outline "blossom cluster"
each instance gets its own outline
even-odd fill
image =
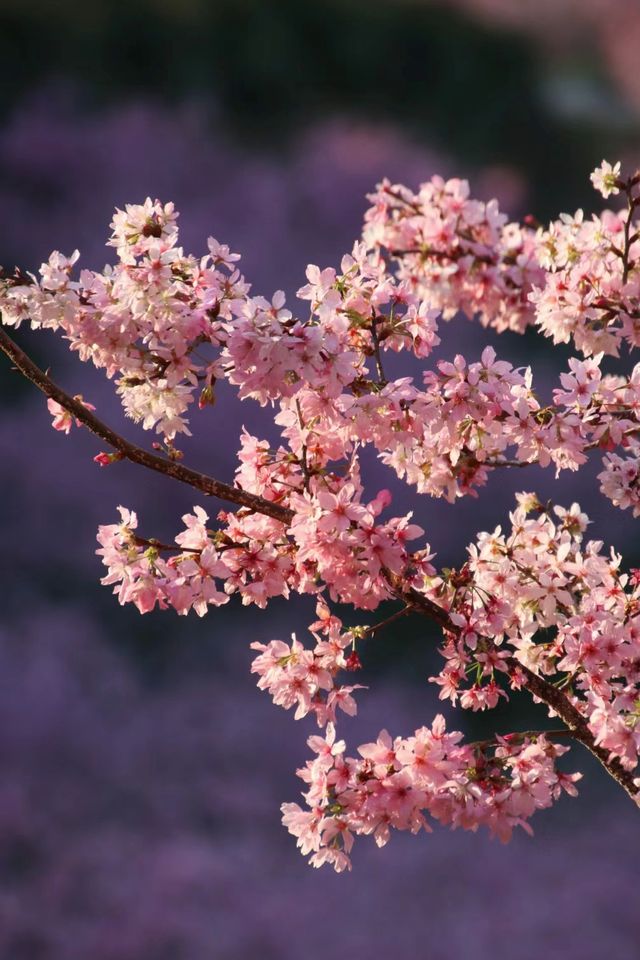
[[[482,825],[506,842],[517,825],[529,830],[528,819],[537,810],[549,807],[564,790],[573,795],[580,775],[559,773],[555,761],[567,748],[547,740],[544,736],[516,738],[515,742],[498,737],[495,741],[461,745],[462,733],[446,731],[444,717],[437,715],[431,726],[418,728],[412,736],[393,738],[383,729],[376,742],[360,745],[357,758],[345,757],[345,741],[336,741],[334,724],[328,724],[325,737],[312,736],[307,743],[316,756],[297,772],[307,786],[304,796],[309,809],[304,811],[297,803],[285,803],[282,808],[284,824],[297,839],[297,846],[316,868],[327,862],[338,872],[351,868],[350,854],[356,835],[372,835],[378,847],[387,844],[391,830],[431,831],[428,816],[440,823],[475,831]]]
[[[391,577],[413,578],[434,574],[428,545],[411,554],[405,544],[424,532],[406,516],[376,524],[376,518],[390,499],[386,490],[368,504],[361,503],[362,486],[353,481],[338,487],[337,478],[324,477],[322,488],[315,480],[310,483],[310,491],[290,496],[295,511],[289,527],[270,517],[245,511],[219,513],[220,528],[210,531],[207,526],[208,516],[200,506],[182,517],[186,529],[175,537],[175,546],[137,536],[137,515],[120,506],[121,524],[102,525],[98,530],[99,554],[108,571],[101,583],[113,586],[121,604],[133,602],[141,613],[149,612],[158,604],[160,608],[172,607],[181,615],[192,609],[202,617],[210,605],[223,605],[233,593],[239,593],[243,603],[264,607],[271,596],[288,596],[290,591],[315,594],[326,588],[333,600],[371,610],[392,596]],[[245,444],[254,439],[245,434]]]
[[[158,605],[161,610],[170,607],[183,616],[193,609],[200,616],[204,616],[209,606],[226,604],[232,594],[239,593],[243,603],[264,606],[270,597],[288,594],[288,582],[293,572],[289,546],[282,536],[282,524],[266,516],[219,515],[229,521],[217,531],[207,529],[208,516],[202,508],[194,507],[194,513],[184,515],[185,530],[176,536],[175,545],[164,545],[153,539],[143,539],[136,534],[138,522],[136,514],[120,506],[121,524],[102,525],[98,530],[99,554],[109,571],[100,582],[112,586],[121,604],[132,602],[142,614]]]
[[[534,312],[528,298],[533,286],[541,282],[543,275],[535,255],[535,229],[508,222],[495,200],[485,203],[471,198],[468,181],[434,176],[415,193],[401,185],[393,185],[385,179],[370,197],[372,205],[365,217],[364,239],[372,246],[378,246],[390,259],[398,261],[398,275],[423,296],[448,320],[461,310],[470,318],[478,316],[484,326],[521,332],[534,320]]]
[[[378,336],[387,350],[412,346],[418,356],[425,356],[438,341],[434,316],[403,284],[386,275],[383,261],[360,244],[342,262],[340,275],[333,269],[308,268],[309,281],[299,296],[312,302],[312,319],[300,322],[285,308],[284,294],[278,290],[270,301],[249,295],[249,287],[235,265],[240,257],[210,237],[206,256],[188,256],[178,245],[177,213],[171,205],[148,199],[141,206],[130,205],[115,214],[109,244],[117,249],[118,263],[99,272],[82,270],[77,281],[72,278],[79,251],[68,257],[56,251],[40,268],[40,279],[20,272],[1,283],[0,300],[4,324],[17,326],[28,318],[33,328],[59,329],[82,360],[90,360],[115,380],[126,413],[146,429],[154,429],[171,442],[178,433],[190,433],[185,412],[197,397],[200,407],[213,403],[216,379],[226,379],[237,388],[240,398],[252,397],[262,404],[294,395],[302,385],[334,398],[363,373],[364,361],[378,349]],[[375,330],[378,309],[389,303],[394,314],[377,334]]]
[[[633,516],[637,517],[640,513],[640,446],[636,439],[631,438],[627,443],[625,451],[627,455],[623,457],[612,452],[603,458],[604,470],[597,476],[601,483],[601,491],[616,506],[624,510],[631,507]]]
[[[355,648],[355,633],[342,630],[342,621],[330,614],[327,605],[319,601],[317,607],[318,620],[310,626],[316,644],[312,650],[305,648],[293,635],[291,645],[275,639],[268,644],[252,643],[251,648],[261,652],[253,661],[251,670],[259,675],[258,687],[269,692],[275,704],[287,709],[295,706],[295,720],[314,712],[319,726],[335,723],[337,708],[352,716],[357,712],[357,705],[352,693],[362,685],[336,684],[335,677],[340,671],[358,669],[359,661]]]
[[[520,663],[537,674],[557,678],[571,703],[585,719],[597,740],[630,771],[638,765],[640,745],[640,577],[621,571],[622,558],[612,550],[607,556],[601,541],[583,541],[589,520],[576,503],[569,508],[544,508],[533,494],[519,494],[517,509],[510,514],[511,530],[480,534],[476,543],[470,547],[466,565],[431,584],[434,594],[448,607],[455,630],[450,631],[442,651],[446,667],[433,679],[441,688],[440,697],[474,710],[495,707],[499,696],[507,696],[499,678],[518,690],[524,681],[516,666]]]
[[[447,319],[461,311],[471,318],[478,316],[484,326],[521,331],[533,323],[556,343],[574,341],[576,348],[586,355],[605,353],[617,356],[622,342],[637,346],[640,314],[640,247],[638,231],[632,219],[640,201],[639,178],[621,179],[620,163],[614,166],[604,161],[591,177],[594,187],[606,198],[626,190],[628,209],[616,212],[608,210],[587,220],[581,209],[574,215],[562,214],[545,230],[508,222],[494,200],[486,204],[471,198],[467,181],[434,177],[415,193],[403,186],[384,181],[370,198],[374,204],[366,214],[363,237],[371,247],[378,248],[396,264],[396,273]]]
[[[468,361],[460,354],[452,361],[438,360],[434,369],[424,371],[422,389],[411,378],[402,377],[372,389],[342,395],[332,400],[302,387],[293,399],[283,400],[276,419],[292,455],[300,459],[304,453],[312,469],[323,469],[332,461],[351,459],[355,450],[369,444],[375,448],[382,462],[391,467],[399,478],[416,487],[419,492],[453,501],[484,484],[490,472],[503,466],[514,456],[518,462],[575,470],[586,462],[589,450],[596,448],[633,450],[632,435],[640,430],[640,365],[627,377],[601,373],[602,355],[582,360],[571,358],[549,405],[541,406],[534,389],[531,368],[515,369],[506,361],[498,359],[492,347],[486,347],[479,361]],[[622,499],[610,497],[620,507]]]
[[[580,209],[574,216],[564,215],[539,234],[537,241],[537,257],[545,269],[545,284],[533,292],[532,300],[536,308],[536,321],[539,329],[555,343],[567,343],[572,339],[577,349],[587,356],[600,353],[617,356],[623,343],[632,348],[639,344],[640,276],[634,266],[640,253],[636,230],[630,220],[635,202],[630,210],[606,211],[587,220]]]

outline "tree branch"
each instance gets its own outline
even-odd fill
[[[543,677],[538,675],[522,664],[515,657],[511,656],[503,661],[506,667],[512,672],[519,672],[524,678],[524,686],[530,694],[550,707],[563,722],[574,738],[584,745],[638,806],[640,803],[640,788],[635,785],[633,773],[625,769],[617,758],[610,759],[608,750],[595,743],[595,738],[583,716],[566,695]],[[458,633],[459,629],[450,618],[449,613],[429,598],[425,597],[413,588],[404,586],[397,578],[392,578],[392,585],[397,597],[437,623],[443,628],[453,633]],[[490,646],[495,647],[493,639],[482,637]]]
[[[97,436],[121,454],[122,458],[187,484],[209,496],[213,496],[288,524],[294,514],[288,508],[247,492],[187,467],[180,463],[149,452],[125,439],[97,417],[80,402],[69,395],[52,381],[48,375],[40,369],[0,326],[0,350],[9,358],[20,373],[29,380],[46,396],[54,400]]]

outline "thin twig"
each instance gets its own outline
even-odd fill
[[[413,605],[410,603],[404,607],[378,623],[362,629],[361,634],[362,637],[366,637],[389,625],[399,619],[405,616],[413,610]]]
[[[381,384],[386,384],[387,382],[384,371],[381,355],[379,338],[377,332],[377,321],[378,319],[374,311],[372,318],[371,332],[374,354],[376,368],[378,379]]]
[[[190,548],[183,548],[177,545],[165,544],[153,538],[149,539],[136,535],[132,535],[133,543],[137,546],[162,552],[189,553],[199,554],[202,551]]]

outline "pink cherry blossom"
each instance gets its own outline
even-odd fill
[[[77,419],[56,401],[49,397],[47,404],[47,408],[53,418],[52,427],[68,435],[75,421],[76,426],[82,426],[81,422]],[[94,412],[96,408],[91,404],[83,400],[82,396],[78,394],[73,399],[81,403],[87,409]]]

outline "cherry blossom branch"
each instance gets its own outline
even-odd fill
[[[264,514],[284,523],[289,523],[293,514],[287,508],[235,487],[187,467],[180,463],[149,452],[125,439],[97,417],[79,401],[73,398],[51,380],[0,326],[0,350],[10,359],[17,370],[46,396],[54,400],[97,436],[107,443],[125,459],[189,485],[209,496],[214,496],[257,513]]]
[[[308,626],[316,646],[278,640],[251,645],[260,652],[251,667],[276,704],[315,718],[326,734],[308,739],[315,757],[301,771],[309,811],[285,803],[283,820],[315,867],[325,862],[345,870],[354,834],[373,834],[381,846],[392,828],[415,831],[426,825],[423,814],[472,830],[483,824],[503,839],[580,779],[555,768],[567,745],[554,739],[573,738],[586,747],[629,796],[640,806],[640,569],[623,575],[618,553],[607,555],[601,541],[582,542],[588,519],[578,506],[542,506],[534,493],[517,493],[511,533],[480,533],[460,570],[443,571],[440,591],[429,545],[413,552],[406,546],[425,532],[407,516],[379,519],[391,499],[385,490],[366,503],[359,452],[368,446],[418,493],[454,500],[480,486],[491,468],[554,463],[558,469],[578,469],[594,447],[605,452],[600,490],[613,504],[640,517],[640,363],[628,377],[602,374],[599,357],[638,346],[640,233],[631,216],[640,205],[640,172],[623,181],[619,166],[603,161],[590,178],[603,197],[625,192],[628,210],[591,218],[563,215],[544,230],[527,218],[524,225],[508,222],[493,200],[487,205],[472,199],[466,181],[435,176],[416,193],[383,180],[372,196],[361,238],[337,270],[310,265],[298,298],[311,302],[309,320],[296,319],[278,290],[270,301],[250,294],[233,252],[210,237],[205,258],[183,254],[173,204],[150,200],[115,211],[109,245],[117,249],[118,265],[72,279],[79,254],[53,253],[36,276],[0,274],[0,322],[57,330],[95,367],[117,375],[118,394],[129,417],[165,437],[148,452],[120,436],[77,397],[69,397],[0,329],[0,351],[48,397],[56,430],[83,424],[109,446],[94,459],[105,464],[125,458],[239,507],[220,512],[221,529],[211,531],[202,505],[182,518],[185,528],[172,543],[137,536],[138,516],[121,506],[119,523],[100,526],[97,536],[106,576],[119,600],[147,613],[157,606],[202,616],[235,595],[262,608],[276,596],[315,595],[317,620]],[[406,739],[381,732],[377,742],[357,748],[361,759],[344,757],[345,741],[336,739],[336,712],[355,714],[357,684],[341,683],[338,672],[361,669],[356,646],[413,611],[437,624],[443,634],[440,698],[476,711],[494,707],[510,688],[544,704],[561,729],[524,731],[463,745],[441,715]],[[556,343],[573,342],[586,359],[571,358],[549,405],[540,407],[528,368],[515,369],[489,347],[471,364],[461,354],[424,371],[422,390],[411,377],[386,380],[382,352],[407,350],[425,360],[440,342],[437,323],[462,313],[499,332],[536,326]],[[184,466],[173,438],[188,431],[189,406],[210,404],[219,378],[237,388],[240,398],[277,406],[283,444],[275,447],[243,430],[235,476],[229,485]],[[372,613],[393,598],[395,613],[346,630],[318,592],[326,589],[330,600]]]
[[[511,656],[504,662],[511,670],[519,669],[525,678],[524,687],[535,697],[543,702],[555,712],[566,725],[573,737],[585,746],[636,804],[640,804],[640,788],[635,784],[633,774],[624,768],[617,758],[610,758],[609,751],[596,743],[595,738],[581,714],[565,694],[542,677],[536,674]]]
[[[640,788],[634,781],[633,774],[624,768],[617,758],[610,758],[608,750],[595,743],[595,738],[582,715],[565,694],[544,678],[536,674],[511,655],[503,661],[511,673],[518,672],[523,678],[523,685],[533,697],[545,703],[565,724],[571,735],[591,752],[613,778],[625,791],[636,804],[640,804]],[[398,598],[411,605],[440,626],[450,632],[457,633],[459,629],[446,611],[429,598],[425,597],[412,587],[407,588],[399,579],[391,576],[391,583]],[[485,636],[484,641],[494,647],[493,641]]]
[[[70,396],[53,382],[0,327],[0,349],[12,362],[16,368],[44,394],[58,403],[94,433],[121,454],[122,458],[183,482],[207,494],[236,504],[286,523],[292,518],[292,512],[288,509],[191,469],[175,461],[157,456],[126,440],[105,424],[81,403]],[[505,659],[505,665],[512,671],[519,671],[524,679],[524,686],[533,696],[546,704],[561,718],[573,736],[589,750],[637,804],[640,791],[631,773],[625,770],[617,759],[610,759],[607,750],[595,744],[595,739],[583,717],[567,696],[543,678],[535,674],[513,657]],[[408,607],[417,609],[447,631],[457,632],[457,628],[445,609],[393,576],[391,582],[395,593]]]

